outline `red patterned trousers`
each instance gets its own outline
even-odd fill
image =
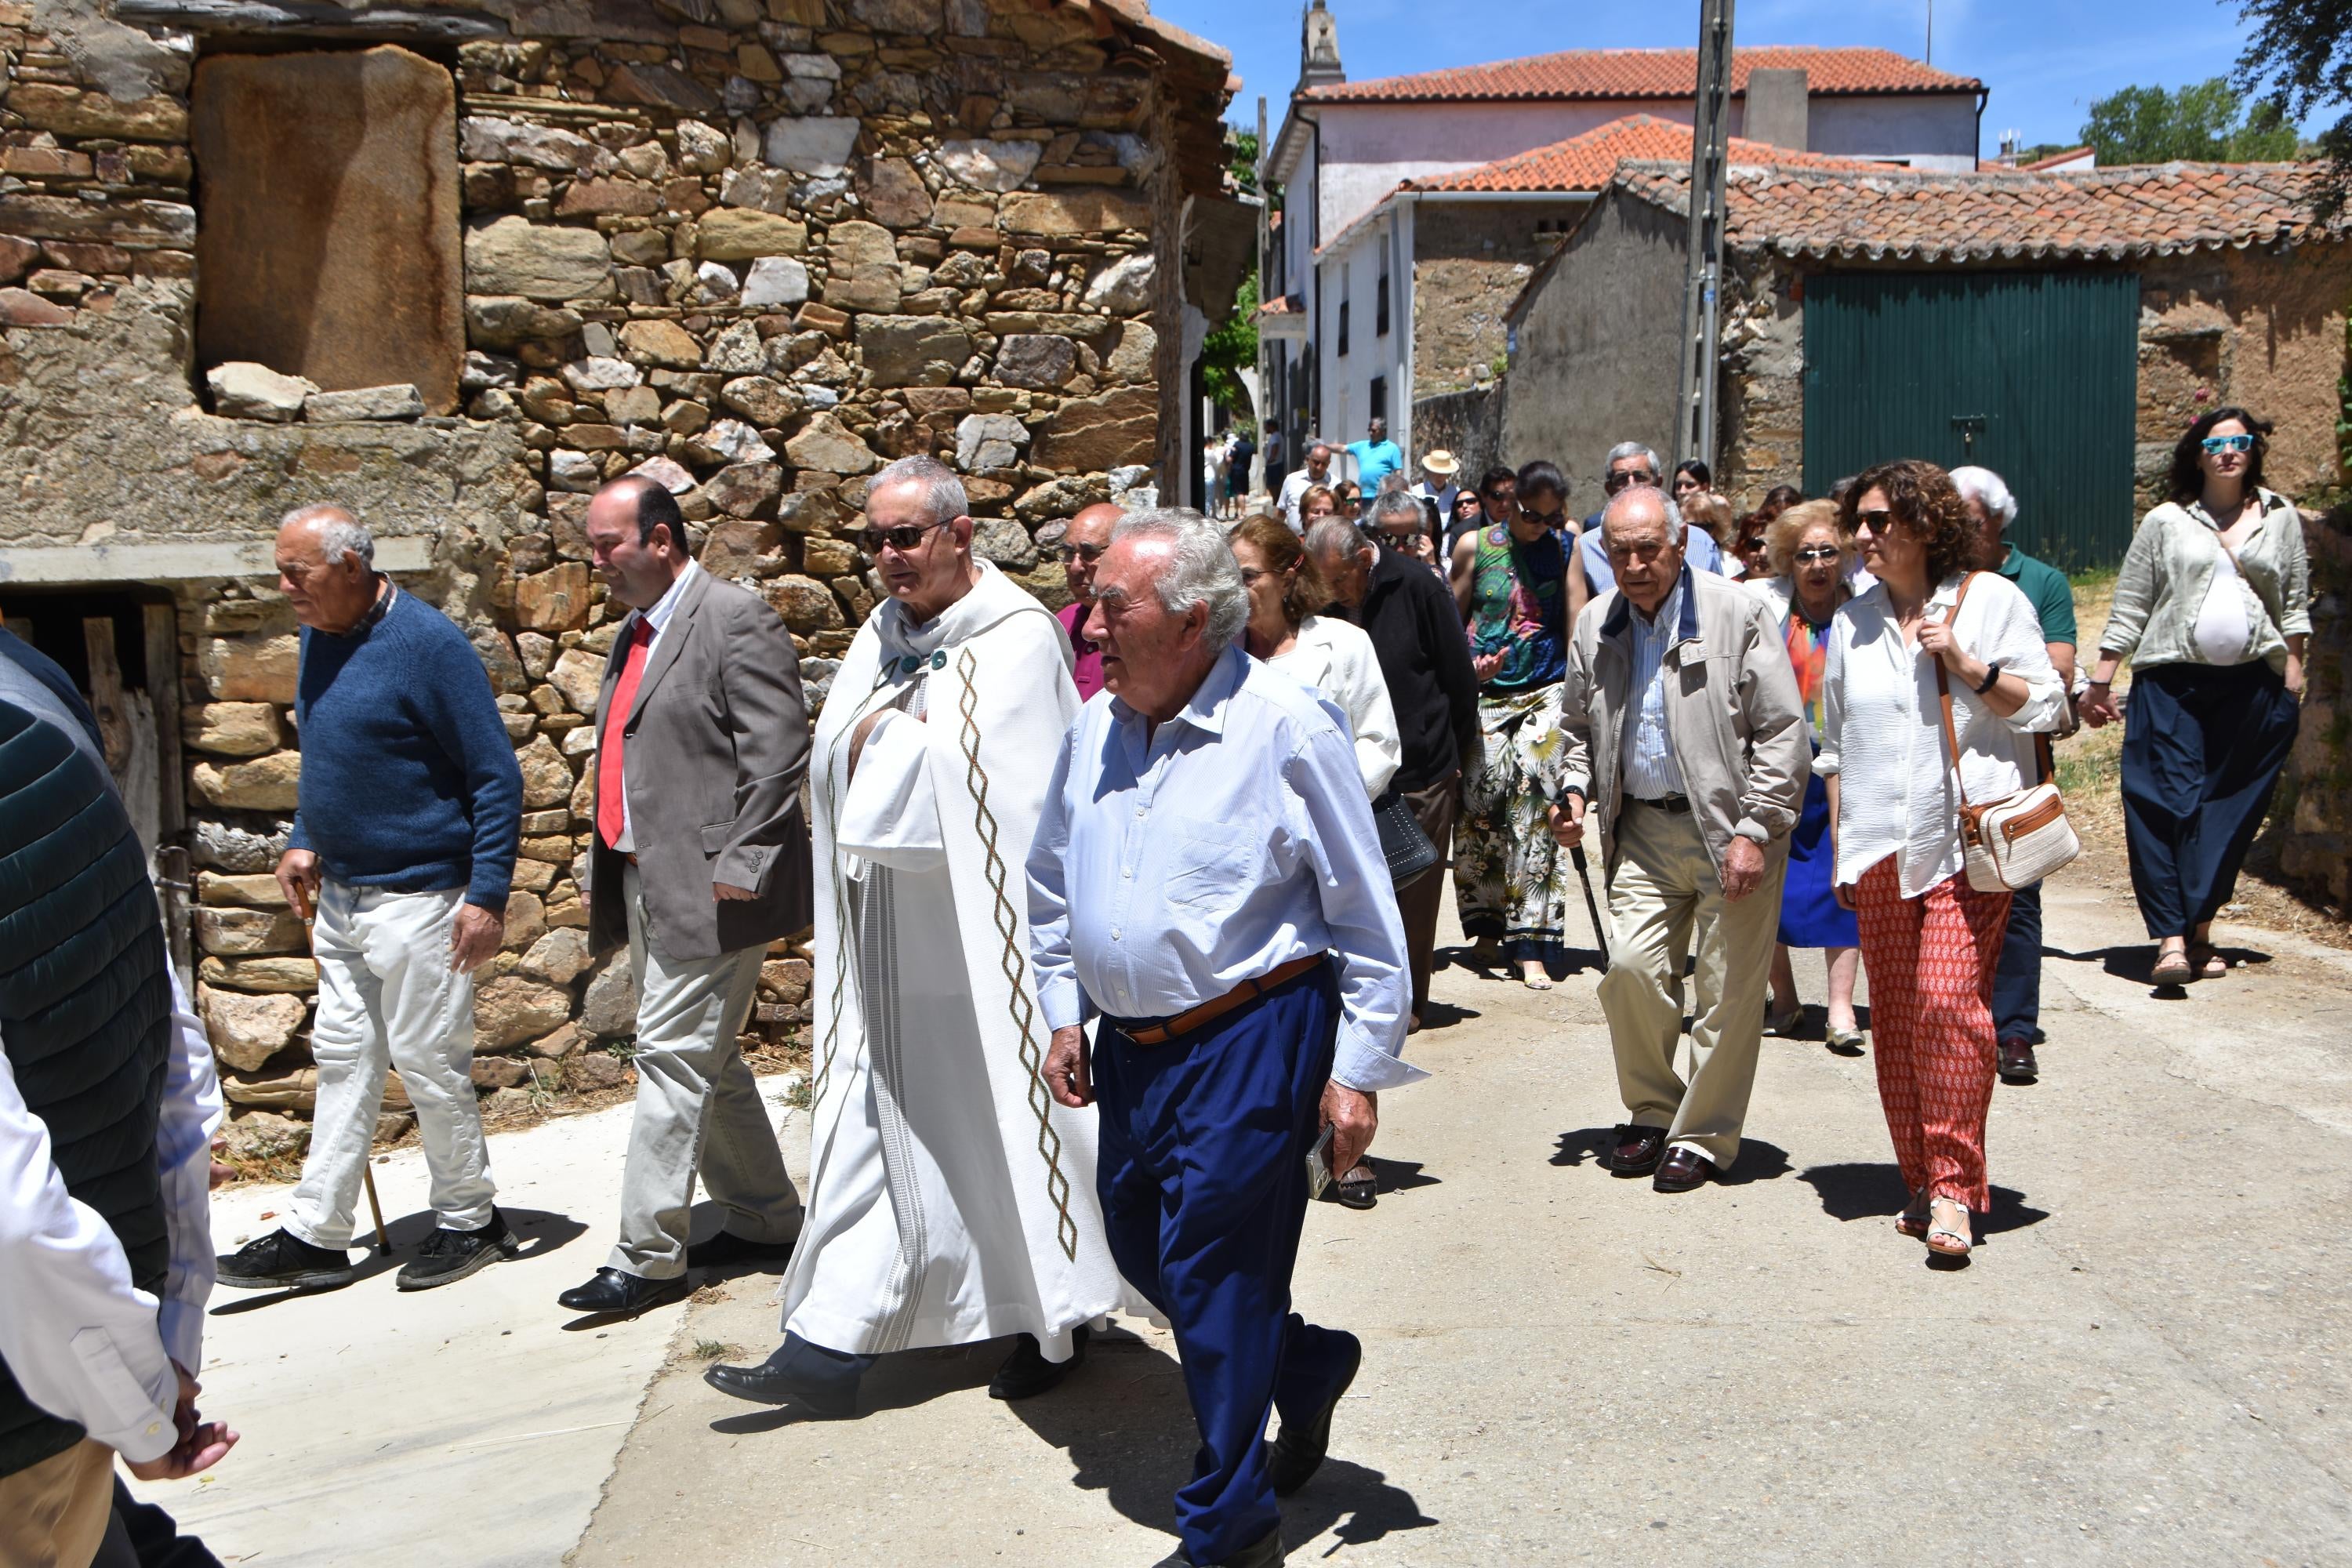
[[[2012,895],[1976,891],[1961,872],[1912,898],[1902,897],[1895,857],[1887,858],[1863,873],[1853,891],[1867,981],[1873,1049],[1882,1100],[1906,1192],[1955,1198],[1979,1214],[1990,1208],[1985,1151],[1986,1122],[1996,1078],[1997,1045],[1990,999]]]

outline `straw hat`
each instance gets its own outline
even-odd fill
[[[1427,472],[1444,478],[1449,478],[1456,472],[1459,467],[1457,459],[1447,450],[1442,448],[1432,450],[1423,458],[1422,466]]]

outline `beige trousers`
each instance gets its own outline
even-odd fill
[[[1697,822],[1690,813],[1668,813],[1628,799],[1617,825],[1615,863],[1609,877],[1611,966],[1597,990],[1610,1026],[1622,1097],[1633,1124],[1667,1129],[1669,1145],[1692,1147],[1726,1171],[1736,1158],[1759,1049],[1765,997],[1786,868],[1785,850],[1767,849],[1767,871],[1757,888],[1740,901],[1727,901]],[[1685,1007],[1684,966],[1695,944],[1697,957],[1690,1035],[1692,1069],[1686,1080],[1675,1067]]]
[[[9,1568],[89,1568],[105,1535],[111,1517],[114,1450],[87,1437],[74,1447],[26,1468],[0,1479],[0,1563]]]

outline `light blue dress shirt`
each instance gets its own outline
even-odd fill
[[[1108,691],[1090,699],[1063,741],[1026,867],[1034,965],[1048,1027],[1076,1026],[1096,1011],[1128,1019],[1160,1019],[1185,1011],[1297,958],[1333,951],[1339,963],[1341,1013],[1332,1079],[1369,1093],[1427,1077],[1398,1058],[1410,996],[1403,931],[1352,745],[1339,712],[1296,681],[1232,647],[1219,658],[1185,709],[1157,728]]]
[[[1586,520],[1579,539],[1579,557],[1585,569],[1592,598],[1615,587],[1613,570],[1609,562],[1601,532],[1600,512]],[[1705,529],[1685,523],[1685,564],[1689,569],[1722,574],[1724,560],[1720,547]]]
[[[1623,749],[1622,781],[1626,797],[1653,801],[1686,793],[1667,726],[1663,661],[1676,635],[1688,571],[1651,619],[1629,604],[1633,661]]]

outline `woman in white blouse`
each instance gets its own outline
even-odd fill
[[[2310,629],[2308,567],[2302,520],[2293,503],[2261,486],[2269,424],[2241,408],[2223,406],[2194,421],[2176,447],[2168,500],[2144,518],[2126,553],[2082,713],[2094,728],[2122,717],[2110,685],[2124,658],[2135,666],[2120,769],[2133,885],[2147,930],[2160,944],[2152,977],[2158,985],[2221,977],[2229,964],[2211,944],[2211,921],[2228,900],[2294,741],[2305,679],[2304,655]]]
[[[1989,1208],[1984,1133],[1998,1058],[1990,994],[2011,901],[2008,892],[1979,892],[1967,880],[1959,833],[1960,800],[1984,805],[2021,790],[2038,775],[2033,732],[2056,729],[2064,701],[2032,602],[1999,574],[1967,570],[1974,538],[1962,500],[1944,469],[1906,459],[1869,468],[1847,492],[1842,514],[1876,582],[1841,609],[1832,626],[1823,675],[1825,736],[1814,770],[1826,778],[1834,832],[1836,896],[1857,913],[1882,1102],[1910,1200],[1896,1226],[1947,1257],[1965,1257],[1974,1240],[1970,1215]],[[1940,669],[1951,693],[1958,758],[1945,741],[1937,676]]]

